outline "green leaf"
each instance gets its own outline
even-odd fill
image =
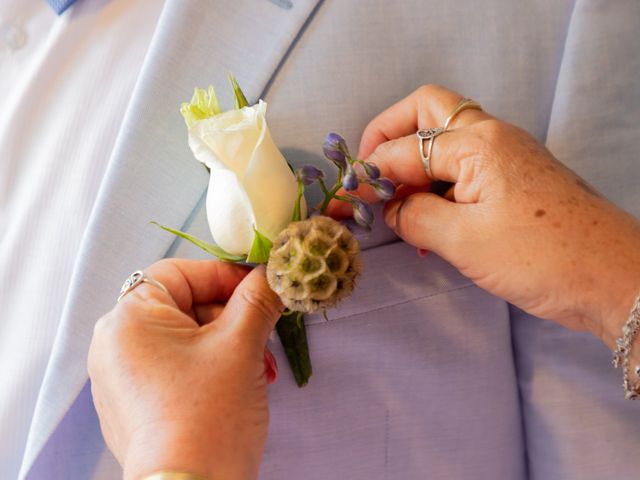
[[[234,94],[235,98],[235,108],[240,109],[246,106],[249,106],[249,102],[248,102],[239,85],[235,77],[232,73],[229,73],[229,80],[233,89]]]
[[[241,262],[246,260],[246,256],[234,255],[230,254],[223,249],[216,245],[208,243],[194,236],[178,230],[165,226],[164,226],[154,221],[151,223],[156,225],[162,229],[191,242],[200,248],[223,261],[232,262]]]
[[[207,91],[198,87],[194,91],[194,95],[189,103],[182,103],[180,111],[189,129],[197,122],[222,113],[215,91],[213,86],[209,86]]]
[[[255,233],[253,243],[247,258],[247,262],[260,264],[261,263],[267,263],[271,249],[273,245],[269,239],[254,228]]]

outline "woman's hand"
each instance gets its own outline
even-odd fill
[[[401,185],[396,198],[385,206],[385,222],[404,240],[417,247],[435,251],[481,287],[531,313],[574,329],[589,330],[612,347],[640,289],[640,229],[638,221],[606,200],[584,181],[557,161],[552,154],[523,130],[498,120],[480,110],[464,110],[456,116],[449,131],[435,138],[431,160],[432,179],[428,177],[423,166],[415,133],[417,129],[441,126],[462,97],[440,86],[426,86],[421,88],[381,114],[370,123],[363,134],[359,156],[377,164],[384,175]],[[454,184],[443,197],[427,192],[436,179]],[[376,196],[364,186],[358,193],[372,201]],[[333,205],[334,214],[341,207]]]
[[[122,299],[113,310],[98,321],[89,353],[89,369],[94,400],[107,444],[124,468],[125,478],[135,479],[159,470],[178,470],[213,478],[256,478],[267,434],[268,420],[267,383],[274,380],[277,371],[273,357],[265,347],[270,334],[281,313],[282,305],[267,284],[262,266],[254,270],[216,261],[172,260],[160,261],[147,269],[146,273],[166,286],[170,296],[154,285],[142,283]]]

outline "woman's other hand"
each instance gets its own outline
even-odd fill
[[[170,295],[153,285],[142,283],[124,297],[113,310],[98,321],[89,353],[89,369],[94,400],[107,444],[123,466],[125,478],[136,479],[158,470],[178,470],[214,478],[256,478],[268,429],[267,384],[275,379],[276,369],[274,358],[266,348],[267,340],[280,315],[282,306],[276,295],[268,288],[262,267],[254,270],[216,261],[171,260],[159,261],[144,272],[165,285]]]
[[[482,111],[473,109],[464,110],[455,117],[449,131],[435,138],[431,160],[431,177],[424,170],[415,132],[419,129],[441,126],[463,97],[442,87],[426,85],[375,118],[367,127],[362,138],[359,157],[378,164],[383,175],[401,185],[396,197],[385,206],[385,221],[402,239],[419,248],[435,251],[481,287],[531,313],[577,330],[589,330],[612,348],[640,288],[640,228],[638,221],[605,199],[583,180],[555,159],[551,153],[523,130],[501,121]],[[451,186],[443,197],[428,192],[434,181],[451,182]],[[371,201],[376,195],[363,186],[358,193]],[[332,212],[338,215],[341,207],[334,203]]]

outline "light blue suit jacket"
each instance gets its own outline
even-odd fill
[[[255,0],[167,0],[108,169],[74,273],[71,291],[37,405],[20,476],[35,479],[113,479],[121,472],[102,441],[87,382],[86,357],[95,319],[112,307],[121,281],[132,271],[168,255],[199,257],[201,252],[148,224],[153,219],[208,238],[203,202],[208,175],[188,151],[185,128],[176,108],[197,86],[224,85],[228,70],[235,73],[252,102],[263,97],[269,104],[268,121],[275,140],[292,163],[321,162],[321,141],[328,131],[342,132],[355,150],[364,126],[373,116],[423,83],[441,83],[481,102],[487,110],[525,128],[613,200],[636,215],[640,214],[640,55],[640,3],[636,0],[437,1],[307,0],[279,1]],[[308,387],[299,391],[289,374],[279,342],[271,344],[284,374],[270,392],[272,419],[262,474],[263,479],[568,479],[635,478],[640,470],[640,406],[622,400],[619,373],[609,367],[609,351],[593,339],[527,316],[482,291],[433,254],[420,259],[379,223],[371,235],[362,237],[366,270],[354,296],[324,319],[310,316],[308,332],[315,373]]]

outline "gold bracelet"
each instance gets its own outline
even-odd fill
[[[189,473],[184,472],[168,471],[161,471],[145,476],[142,480],[206,480],[205,478],[200,476]]]

